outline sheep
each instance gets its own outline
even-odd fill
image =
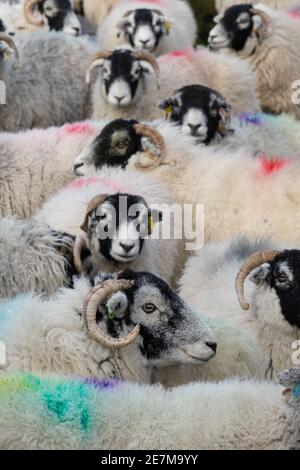
[[[193,307],[205,311],[207,315],[216,316],[226,320],[236,327],[247,331],[255,340],[261,352],[262,363],[265,379],[272,379],[284,368],[292,366],[293,354],[293,348],[300,338],[300,319],[298,313],[298,294],[300,250],[283,250],[276,244],[269,240],[252,241],[246,237],[236,239],[206,246],[193,257],[188,260],[184,273],[179,283],[180,287],[179,292],[186,302]],[[241,308],[246,309],[250,307],[244,300],[244,282],[249,273],[252,286],[247,282],[247,296],[250,300],[251,311],[247,315]],[[234,288],[236,278],[236,282],[237,298]]]
[[[174,50],[185,49],[193,46],[196,40],[197,32],[197,25],[191,8],[185,1],[179,0],[165,0],[158,5],[150,1],[142,1],[138,0],[132,1],[125,0],[118,3],[104,20],[98,30],[98,39],[100,47],[105,50],[117,47],[126,43],[135,48],[144,50],[152,53],[158,56]]]
[[[299,21],[286,15],[259,4],[254,7],[250,4],[241,4],[229,8],[222,14],[215,19],[217,23],[209,33],[209,44],[211,49],[234,54],[247,62],[255,73],[256,79],[256,90],[262,109],[267,112],[280,113],[285,112],[293,114],[298,118],[300,117],[300,108],[297,104],[298,100],[293,91],[294,82],[298,81],[300,69],[300,60],[298,52],[300,44]]]
[[[84,81],[85,71],[94,47],[86,41],[59,33],[37,33],[33,35],[25,35],[14,43],[10,37],[2,34],[0,38],[0,76],[6,87],[6,104],[0,106],[0,130],[5,131],[14,131],[36,127],[46,128],[52,125],[58,125],[86,118],[89,112],[89,91]],[[19,51],[19,59],[13,68],[12,60],[4,58],[1,47],[4,41],[9,47]]]
[[[60,287],[68,285],[71,281],[71,276],[73,272],[73,258],[72,254],[73,242],[72,238],[65,234],[56,232],[50,229],[46,224],[32,220],[20,220],[13,218],[0,218],[0,299],[13,297],[21,293],[32,292],[43,295],[51,295]]]
[[[66,34],[77,36],[81,33],[81,25],[76,15],[73,10],[72,0],[22,0],[21,2],[12,4],[7,1],[0,4],[0,17],[5,23],[11,27],[10,31],[14,33],[22,32],[34,32],[42,29],[46,31],[61,31]]]
[[[296,4],[295,0],[264,0],[264,4],[265,4],[275,9],[281,9],[293,6]],[[239,5],[243,3],[241,0],[215,0],[215,4],[216,8],[219,13],[224,11],[230,7],[234,5]],[[258,1],[260,0],[255,0],[251,2],[254,5],[260,2]]]
[[[156,61],[153,55],[147,52],[126,47],[108,51],[101,51],[95,55],[87,72],[87,82],[91,83],[93,78],[92,95],[93,119],[110,118],[128,118],[152,120],[163,116],[157,105],[157,101],[161,100],[176,88],[184,85],[197,84],[207,85],[219,91],[231,104],[235,112],[255,112],[260,110],[254,89],[254,76],[247,64],[238,58],[218,55],[202,47],[196,50],[190,49],[183,51],[176,51],[163,55]],[[97,67],[98,73],[92,73]],[[176,77],[173,75],[176,68]],[[157,89],[158,83],[161,87]]]
[[[159,166],[151,167],[152,160],[148,158],[148,167],[143,158],[141,163],[139,153],[131,153],[131,140],[137,138],[127,133],[127,145],[123,149],[123,163],[129,173],[134,168],[162,182],[175,192],[180,203],[191,204],[195,209],[203,203],[205,216],[203,237],[205,242],[222,240],[243,233],[253,236],[273,235],[275,241],[284,240],[289,243],[296,244],[300,242],[299,208],[300,190],[297,177],[300,167],[299,158],[270,159],[267,154],[255,157],[251,150],[242,147],[236,150],[210,147],[192,145],[190,136],[183,135],[177,127],[166,123],[160,123],[159,130],[165,141],[165,159],[161,159]],[[106,140],[101,140],[101,135],[75,159],[76,173],[88,176],[101,169],[105,148],[113,156],[120,141],[124,140],[119,125],[116,133],[113,121],[105,132]],[[128,132],[129,121],[124,121],[123,130]],[[102,145],[95,146],[97,140]],[[104,162],[106,166],[109,162],[106,158]],[[202,232],[202,225],[198,229]]]
[[[197,383],[167,391],[159,387],[102,380],[78,379],[54,376],[48,377],[31,374],[11,374],[0,378],[0,424],[1,428],[0,449],[21,449],[44,450],[48,449],[131,450],[184,450],[188,449],[215,450],[282,450],[299,449],[299,395],[300,369],[294,368],[286,371],[278,379],[291,388],[289,395],[282,396],[282,385],[268,382],[229,380],[222,383]],[[119,458],[107,454],[100,456],[100,464],[116,463]],[[186,456],[186,462],[192,458]]]
[[[55,296],[45,300],[31,294],[24,295],[0,304],[0,338],[6,347],[6,361],[1,370],[1,375],[13,371],[69,374],[99,378],[114,378],[145,383],[150,383],[152,368],[174,364],[197,364],[208,361],[215,356],[217,346],[212,332],[206,325],[178,296],[162,279],[151,273],[142,272],[125,271],[116,275],[109,277],[104,274],[93,282],[94,286],[84,277],[74,279],[74,289],[64,288],[58,291]]]
[[[75,0],[75,8],[77,12],[83,13],[90,23],[95,29],[101,24],[104,18],[108,15],[111,10],[120,0],[100,0],[102,1],[96,0]]]
[[[47,223],[54,230],[65,232],[76,237],[75,248],[76,266],[92,276],[99,270],[113,272],[126,266],[136,270],[148,270],[162,277],[169,283],[175,283],[184,264],[187,253],[181,228],[182,220],[181,207],[173,193],[162,184],[136,171],[126,172],[119,168],[107,168],[90,178],[75,180],[47,201],[37,213],[35,218]],[[91,253],[81,267],[80,254],[88,253],[87,248]],[[176,214],[177,209],[181,210],[178,218]],[[137,187],[143,196],[138,196]],[[173,224],[172,217],[173,212],[175,215]],[[162,223],[160,228],[160,219]]]
[[[255,153],[261,155],[266,152],[269,156],[282,157],[298,156],[300,154],[299,123],[293,116],[287,114],[275,115],[260,113],[244,113],[239,116],[231,116],[231,106],[219,93],[210,88],[199,85],[191,85],[179,89],[171,96],[163,100],[159,106],[166,112],[166,118],[178,125],[184,134],[192,136],[197,144],[214,145],[218,144],[235,149],[245,145]]]

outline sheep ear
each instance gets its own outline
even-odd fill
[[[259,15],[254,15],[253,18],[253,31],[256,32],[261,28],[263,24],[262,19]]]
[[[219,14],[213,18],[214,23],[216,23],[216,24],[220,22],[223,18],[224,17],[223,13],[221,13]]]
[[[270,265],[267,263],[263,264],[265,265],[260,266],[254,270],[249,278],[250,281],[255,284],[256,287],[259,288],[267,278],[270,272]]]
[[[149,209],[148,212],[148,234],[150,235],[153,231],[155,227],[156,223],[157,223],[161,222],[163,218],[163,214],[162,211],[155,209]]]
[[[168,98],[159,103],[158,107],[164,111],[165,113],[165,117],[167,120],[172,116],[174,104],[172,98]]]
[[[173,21],[170,19],[164,17],[163,20],[163,25],[164,31],[166,35],[169,35],[173,24]]]
[[[124,32],[126,29],[129,23],[128,22],[127,18],[123,18],[117,22],[116,25],[116,29],[120,31],[121,32]],[[118,37],[120,37],[120,33],[119,33]]]
[[[141,67],[143,71],[143,72],[147,73],[156,74],[156,72],[153,67],[148,61],[140,60],[139,62]]]
[[[223,136],[224,136],[228,133],[229,129],[230,119],[231,118],[230,107],[229,107],[225,105],[223,106],[222,106],[218,109],[218,113],[220,117],[220,119],[218,128],[218,132]]]

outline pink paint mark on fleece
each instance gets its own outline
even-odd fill
[[[95,127],[91,124],[88,122],[76,122],[78,123],[67,124],[63,126],[62,131],[67,134],[75,134],[92,133],[95,131]]]
[[[73,181],[67,186],[65,188],[66,190],[71,189],[80,189],[90,185],[99,184],[103,185],[107,188],[104,190],[110,190],[113,192],[131,193],[135,193],[135,189],[129,185],[124,185],[119,181],[115,181],[109,177],[99,176],[92,176],[84,178],[79,178]]]
[[[283,169],[290,164],[292,160],[287,158],[287,159],[276,158],[272,159],[269,158],[263,155],[263,156],[259,157],[260,169],[260,175],[265,176],[273,175],[277,173]]]
[[[172,51],[160,57],[160,59],[163,58],[173,58],[184,57],[188,57],[194,54],[194,49],[192,48],[186,48],[188,49],[178,50]]]

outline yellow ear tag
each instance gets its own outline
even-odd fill
[[[155,226],[155,224],[152,216],[149,216],[148,219],[148,226],[150,231],[152,232]]]
[[[165,114],[165,118],[168,120],[169,120],[172,114],[173,110],[173,106],[171,104],[167,106],[164,110]]]
[[[166,31],[166,32],[168,35],[172,27],[172,24],[170,22],[166,21],[164,23],[164,27]]]

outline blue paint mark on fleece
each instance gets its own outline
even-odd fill
[[[293,394],[295,398],[299,398],[300,396],[300,382],[293,390]]]
[[[259,116],[259,114],[253,114],[243,113],[240,115],[240,119],[247,124],[250,124],[258,126],[261,125],[261,119]]]

